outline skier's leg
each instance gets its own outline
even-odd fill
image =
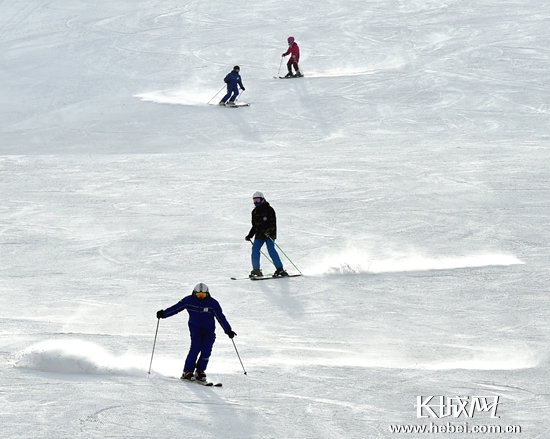
[[[196,361],[199,354],[201,350],[201,334],[198,330],[190,328],[191,345],[185,363],[184,368],[184,372],[190,371],[192,372],[195,368]]]
[[[203,333],[201,351],[199,359],[197,363],[197,370],[205,371],[207,367],[209,359],[211,355],[214,342],[216,337],[214,331]]]
[[[252,264],[253,269],[258,270],[260,269],[260,262],[261,248],[266,241],[265,240],[256,238],[253,243],[251,256]]]
[[[274,240],[270,239],[269,238],[266,242],[267,248],[270,256],[276,269],[279,269],[283,267],[283,265],[276,249],[275,246]]]
[[[287,67],[288,71],[287,75],[285,75],[286,78],[295,76],[292,72],[292,66],[294,63],[294,62],[291,57],[287,63]]]
[[[232,91],[233,94],[230,99],[230,102],[234,102],[236,99],[239,93],[238,87],[236,86]]]
[[[222,99],[220,102],[221,103],[225,103],[230,97],[232,92],[228,87],[227,93]]]

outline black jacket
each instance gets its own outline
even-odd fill
[[[269,238],[276,239],[277,235],[276,216],[275,211],[265,199],[260,206],[254,208],[252,212],[252,226],[247,237],[251,239],[253,235],[257,239],[264,239]]]

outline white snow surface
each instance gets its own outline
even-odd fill
[[[12,439],[146,438],[295,439],[456,437],[548,438],[550,398],[549,361],[550,159],[550,4],[533,0],[426,0],[182,1],[0,0],[0,289],[0,417],[2,437]],[[243,371],[233,345],[220,328],[207,373],[224,387],[208,388],[178,381],[189,344],[186,312],[160,321],[153,358],[156,312],[177,302],[199,282],[206,282],[238,335],[234,340],[247,373]],[[288,272],[303,271],[304,277],[261,282],[231,281],[250,272],[250,244],[243,239],[250,227],[251,195],[260,189],[278,213],[278,244]],[[497,420],[482,411],[473,418],[417,418],[417,395],[500,396]],[[521,426],[521,434],[391,434],[391,425],[447,424]],[[246,90],[240,99],[253,105],[233,110],[213,106],[222,96],[223,77],[238,63]],[[272,78],[286,71],[280,57],[291,34],[301,46],[304,78],[282,81]],[[273,269],[263,256],[263,271]]]

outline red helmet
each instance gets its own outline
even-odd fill
[[[294,37],[290,36],[287,40],[289,44],[290,44],[294,43],[295,39]]]

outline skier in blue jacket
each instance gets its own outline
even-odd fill
[[[181,379],[193,381],[194,379],[206,381],[206,375],[205,373],[215,340],[215,318],[219,323],[230,339],[237,335],[232,329],[226,318],[218,301],[211,297],[207,285],[201,282],[195,286],[192,294],[183,298],[183,299],[174,305],[164,310],[157,311],[157,319],[167,318],[184,310],[187,310],[189,314],[189,320],[188,324],[191,338],[191,346],[185,362],[183,374]]]
[[[244,92],[245,88],[243,85],[241,77],[239,73],[240,71],[240,67],[235,65],[233,69],[224,79],[224,81],[227,85],[227,93],[222,99],[218,105],[235,105],[235,101],[239,93],[239,86]]]

